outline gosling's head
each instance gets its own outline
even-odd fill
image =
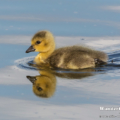
[[[50,51],[54,51],[55,47],[54,38],[51,32],[47,31],[39,31],[41,32],[37,32],[33,37],[31,41],[31,45],[26,51],[26,53],[33,52],[35,51],[38,52],[44,53]]]
[[[27,77],[33,84],[33,91],[35,94],[36,95],[40,97],[47,98],[51,97],[54,93],[55,92],[56,84],[53,82],[52,81],[48,76],[41,75],[39,76],[34,76],[36,77],[31,76],[27,76]]]

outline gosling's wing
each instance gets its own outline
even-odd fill
[[[79,69],[88,68],[95,67],[95,65],[94,58],[87,53],[81,52],[82,51],[78,52],[74,52],[70,54],[72,55],[69,54],[66,58],[65,56],[64,63],[66,64],[66,68],[69,69]]]

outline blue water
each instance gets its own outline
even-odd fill
[[[19,34],[30,35],[35,33],[36,31],[46,29],[44,30],[49,30],[55,34],[55,35],[72,36],[119,36],[120,31],[119,29],[120,23],[120,19],[119,12],[103,9],[102,7],[119,5],[120,1],[118,0],[99,0],[90,0],[92,1],[86,0],[75,0],[77,1],[71,0],[72,1],[66,0],[43,0],[45,1],[39,0],[33,0],[35,1],[29,0],[10,0],[1,0],[0,3],[0,35],[13,34],[11,35]]]
[[[3,67],[9,66],[10,65],[14,65],[14,61],[21,58],[31,56],[38,54],[36,53],[26,54],[25,52],[28,46],[26,45],[22,45],[8,44],[0,44],[0,52],[1,50],[0,57],[0,62],[3,64],[0,64],[0,68]]]
[[[106,66],[95,69],[97,70],[101,69],[103,71],[90,72],[91,75],[86,76],[82,78],[77,79],[75,78],[67,79],[67,76],[62,78],[56,76],[56,90],[54,94],[51,98],[46,99],[35,96],[32,90],[32,83],[25,76],[40,75],[38,70],[33,69],[26,63],[27,57],[36,56],[38,53],[32,53],[28,54],[24,53],[30,44],[30,39],[28,45],[21,45],[17,43],[17,37],[15,43],[9,42],[9,37],[5,38],[6,43],[4,43],[2,38],[9,35],[11,38],[18,35],[21,36],[33,36],[37,31],[42,30],[49,30],[56,36],[65,36],[72,37],[76,36],[95,37],[109,37],[120,36],[120,8],[120,0],[1,0],[0,3],[0,69],[0,115],[2,120],[28,120],[39,119],[36,113],[40,112],[43,119],[45,120],[49,119],[56,120],[65,120],[70,119],[74,120],[85,119],[87,115],[88,117],[87,119],[91,120],[95,119],[98,120],[100,115],[109,115],[114,114],[111,110],[111,114],[107,111],[101,112],[99,109],[100,105],[105,106],[119,106],[120,90],[119,82],[120,76],[119,77],[120,60],[119,56],[120,54],[119,49],[113,52],[109,52],[109,62]],[[60,70],[56,72],[68,73],[70,71],[62,71]],[[20,61],[20,63],[15,63],[16,59]],[[69,45],[71,41],[69,41],[65,46]],[[114,63],[111,63],[111,60],[114,60]],[[72,112],[76,112],[77,116]],[[64,115],[62,112],[65,110]],[[15,68],[11,68],[14,66]],[[60,113],[56,114],[53,113]]]

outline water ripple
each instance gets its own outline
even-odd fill
[[[104,65],[94,68],[95,72],[104,72],[112,70],[115,70],[120,68],[120,51],[116,51],[112,53],[109,53],[108,55],[109,57],[108,64]],[[21,59],[15,61],[16,65],[21,68],[25,69],[34,70],[38,70],[37,66],[36,68],[37,65],[33,62],[34,58],[34,56],[32,57],[28,57]],[[56,71],[69,72],[82,72],[79,70],[75,71],[71,70],[68,70],[56,69]]]

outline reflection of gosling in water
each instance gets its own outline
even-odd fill
[[[85,69],[85,71],[83,70],[81,70],[81,72],[70,73],[66,72],[68,73],[62,72],[64,73],[59,72],[61,73],[58,72],[58,73],[54,71],[50,70],[41,70],[38,72],[42,75],[36,76],[27,76],[27,77],[33,84],[33,91],[35,94],[36,95],[40,97],[47,98],[51,97],[53,96],[56,89],[56,76],[58,77],[71,79],[75,80],[73,79],[80,79],[84,78],[95,75],[92,72],[95,70],[93,69]]]
[[[39,54],[35,57],[34,62],[38,64],[44,64],[49,66],[53,68],[71,69],[75,69],[92,68],[96,66],[96,65],[100,65],[106,63],[108,58],[106,54],[103,52],[94,50],[86,47],[80,46],[76,46],[66,47],[60,48],[55,50],[55,44],[53,35],[48,31],[41,31],[37,33],[33,36],[31,43],[31,45],[26,52],[26,53],[34,51],[39,52]]]
[[[40,97],[48,98],[52,96],[54,94],[56,87],[56,79],[54,75],[48,72],[44,71],[40,71],[41,76],[40,74],[40,76],[30,77],[32,76],[27,76],[27,77],[33,84],[33,91],[35,94],[36,95]]]

